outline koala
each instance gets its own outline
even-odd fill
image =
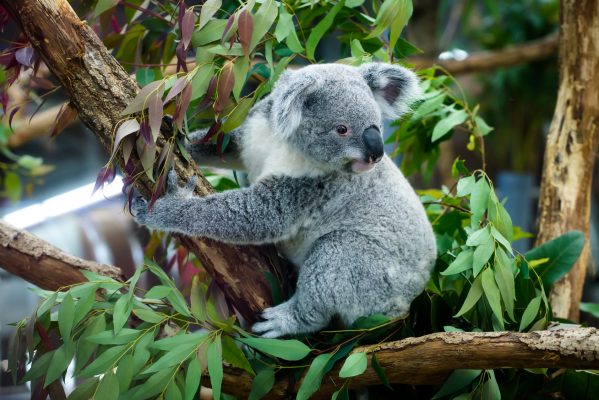
[[[254,332],[270,338],[316,332],[327,326],[333,317],[349,327],[358,317],[378,313],[394,318],[407,314],[411,302],[425,287],[436,258],[436,243],[432,229],[420,200],[402,173],[384,153],[382,133],[383,118],[399,118],[420,95],[417,76],[403,67],[381,63],[370,63],[358,67],[336,64],[313,65],[283,73],[270,94],[253,107],[244,123],[233,132],[224,161],[215,161],[216,145],[197,143],[207,131],[191,133],[188,149],[199,164],[214,164],[246,169],[250,183],[249,187],[201,197],[191,195],[191,189],[178,188],[174,178],[169,184],[170,190],[154,204],[150,212],[144,199],[135,201],[132,208],[137,221],[151,228],[237,244],[273,244],[297,269],[296,291],[288,301],[262,311],[262,321],[252,326]]]

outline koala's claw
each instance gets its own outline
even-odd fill
[[[180,197],[189,197],[192,195],[195,188],[197,184],[197,176],[194,176],[182,187],[178,185],[178,176],[174,169],[171,169],[168,174],[167,181],[167,195],[176,195]]]
[[[131,204],[131,212],[134,218],[137,223],[143,225],[146,223],[148,211],[148,203],[142,196],[137,196],[132,199]]]

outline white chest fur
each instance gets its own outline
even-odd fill
[[[278,137],[273,133],[267,118],[259,114],[251,117],[246,123],[246,128],[242,140],[241,156],[246,167],[250,182],[254,183],[266,177],[274,175],[283,175],[295,177],[310,176],[314,176],[322,174],[321,170],[295,150],[283,139]]]

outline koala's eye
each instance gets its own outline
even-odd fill
[[[344,125],[339,125],[335,128],[336,130],[336,132],[340,135],[346,135],[348,131],[348,128]]]

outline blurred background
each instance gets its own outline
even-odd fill
[[[486,168],[515,223],[527,232],[535,233],[536,207],[545,140],[555,104],[558,83],[557,40],[559,1],[553,0],[414,0],[414,13],[405,32],[405,38],[423,52],[407,51],[406,63],[424,67],[440,62],[457,80],[456,88],[472,104],[480,103],[480,113],[494,130],[485,141]],[[149,235],[134,223],[125,209],[120,177],[91,196],[96,176],[109,158],[95,137],[80,122],[74,122],[55,138],[49,136],[59,116],[58,110],[66,99],[60,89],[43,99],[21,91],[17,81],[11,88],[11,101],[28,98],[35,100],[12,116],[12,131],[9,127],[9,115],[4,115],[0,123],[0,143],[9,151],[0,156],[0,163],[23,165],[19,180],[4,172],[0,179],[0,217],[19,228],[23,228],[73,255],[121,267],[128,276],[143,259],[143,246]],[[31,314],[38,300],[25,282],[0,270],[0,360],[5,359],[12,327],[7,325]],[[455,135],[451,141],[444,143],[436,169],[428,181],[419,176],[411,177],[419,188],[451,187],[453,180],[449,172],[456,157],[464,158],[469,169],[481,168],[482,161],[478,155],[467,150],[467,135]],[[523,59],[539,48],[542,54],[532,61],[505,66],[491,64],[465,69],[455,67],[481,56],[500,58],[506,57],[501,51],[531,44],[521,53]],[[334,33],[318,47],[317,60],[334,60],[343,56]],[[583,301],[599,302],[599,286],[594,284],[596,267],[592,264]],[[19,36],[17,27],[10,23],[5,26],[0,42],[0,50],[8,48]],[[19,398],[7,374],[1,373],[0,398]],[[592,250],[597,255],[597,215],[596,199],[599,189],[595,182],[593,197]],[[532,246],[532,238],[523,238],[513,247],[522,253]],[[33,82],[45,90],[54,79],[47,73],[47,81]],[[36,108],[40,107],[35,117],[28,119]],[[389,145],[388,152],[393,153],[393,145]],[[22,80],[30,79],[23,73]]]

